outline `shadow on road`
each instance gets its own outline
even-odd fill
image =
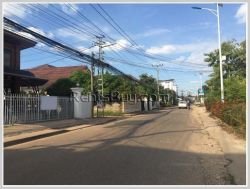
[[[18,150],[6,149],[4,161],[4,184],[7,185],[193,185],[216,184],[228,184],[233,183],[232,177],[221,170],[219,180],[217,173],[211,172],[201,163],[205,161],[220,162],[222,157],[217,155],[205,154],[200,154],[187,152],[153,148],[140,146],[134,143],[129,143],[125,145],[112,145],[115,141],[103,141],[101,147],[96,148],[88,144],[73,144],[61,146],[55,146],[34,148]],[[236,158],[245,158],[243,154],[230,154]],[[212,170],[219,164],[211,164],[209,168]],[[221,169],[228,164],[223,164],[220,169]]]
[[[226,169],[230,162],[225,161],[223,155],[219,155],[211,154],[172,150],[166,148],[163,143],[157,147],[147,146],[141,139],[142,137],[153,136],[176,132],[197,132],[203,130],[196,128],[188,128],[184,129],[150,133],[147,131],[139,135],[136,134],[139,128],[149,129],[144,126],[157,119],[172,112],[166,111],[149,120],[143,120],[139,123],[132,120],[125,120],[126,124],[131,124],[130,128],[116,135],[109,134],[104,137],[99,139],[93,138],[83,139],[78,142],[61,145],[53,145],[53,139],[50,140],[52,144],[48,145],[40,145],[18,148],[13,147],[4,149],[4,184],[7,185],[207,185],[234,184],[233,178],[227,173]],[[246,158],[244,154],[230,154],[231,157],[242,159],[243,162]],[[116,127],[125,126],[119,123]],[[246,170],[241,170],[245,173]]]

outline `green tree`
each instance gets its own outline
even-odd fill
[[[226,55],[226,59],[223,65],[223,78],[225,94],[225,100],[245,100],[246,80],[245,82],[246,75],[246,41],[240,42],[242,43],[238,43],[234,40],[233,40],[222,43],[222,55]],[[218,49],[206,54],[205,61],[208,62],[210,67],[213,67],[213,72],[210,76],[210,79],[206,83],[206,96],[207,100],[212,101],[219,101],[220,97],[220,75],[219,60]]]
[[[157,92],[157,81],[154,77],[150,75],[150,76],[147,74],[141,74],[139,77],[140,81],[140,85],[138,86],[137,91],[141,94],[151,94],[149,95],[155,94],[156,96]]]
[[[52,96],[70,96],[72,92],[70,88],[75,87],[75,83],[68,78],[61,78],[63,79],[59,79],[47,89],[48,94]]]
[[[83,88],[83,93],[85,93],[85,94],[89,92],[90,92],[91,88],[91,75],[89,70],[84,71],[84,72],[80,70],[76,71],[75,71],[71,74],[70,79],[75,85],[75,86],[78,85]]]

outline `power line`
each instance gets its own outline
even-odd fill
[[[7,30],[8,27],[9,29],[12,28],[13,30],[26,32],[26,33],[30,34],[36,38],[37,38],[42,41],[49,46],[58,48],[62,51],[71,55],[82,59],[87,61],[88,64],[91,64],[91,61],[95,60],[95,65],[99,67],[101,66],[105,68],[126,78],[134,81],[139,82],[138,80],[126,74],[114,67],[100,60],[95,59],[92,57],[79,51],[72,48],[64,45],[60,43],[48,38],[43,36],[16,23],[4,17],[4,26]]]

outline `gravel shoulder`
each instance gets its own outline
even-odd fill
[[[224,180],[225,184],[229,184],[246,185],[246,141],[235,136],[234,134],[226,132],[220,125],[220,120],[209,116],[209,112],[206,111],[205,107],[201,107],[193,106],[191,114],[193,119],[201,124],[201,129],[198,135],[193,135],[191,149],[192,150],[201,152],[201,154],[211,154],[215,155],[216,159],[209,159],[209,156],[205,156],[201,157],[201,162],[208,177],[207,180],[213,182],[211,183],[217,182],[218,184]]]

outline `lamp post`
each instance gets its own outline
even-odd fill
[[[220,75],[221,91],[221,102],[224,103],[224,91],[223,80],[223,76],[222,59],[221,47],[220,30],[220,21],[219,6],[221,6],[221,4],[217,3],[217,8],[215,9],[204,8],[198,7],[191,7],[194,9],[202,10],[206,10],[208,11],[217,17],[217,18],[218,40],[219,55],[220,67]]]

